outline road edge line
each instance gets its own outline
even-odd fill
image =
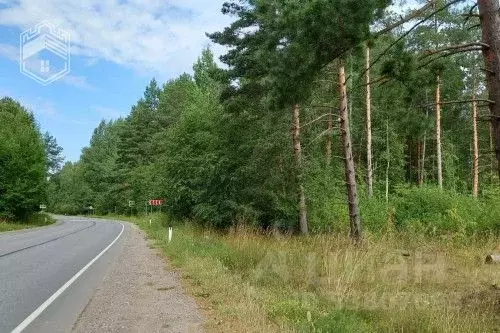
[[[94,263],[112,247],[116,243],[123,233],[125,228],[124,224],[120,223],[122,225],[122,229],[118,236],[103,250],[86,265],[69,280],[52,295],[33,312],[25,319],[15,328],[10,333],[20,333],[27,327],[48,307],[69,287]]]

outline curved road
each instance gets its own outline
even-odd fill
[[[121,234],[125,228],[124,223],[76,217],[57,217],[58,223],[54,226],[17,232],[0,233],[0,332],[69,332],[95,291],[109,267],[117,257],[123,245]]]

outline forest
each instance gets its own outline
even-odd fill
[[[62,149],[57,143],[56,139],[48,132],[42,133],[32,113],[17,102],[10,98],[7,97],[0,99],[0,221],[16,221],[21,222],[27,220],[37,222],[29,217],[40,210],[40,206],[47,201],[48,177],[55,174],[60,170],[63,160]]]
[[[259,228],[301,233],[347,232],[355,239],[361,239],[364,229],[376,233],[391,227],[427,233],[497,234],[500,230],[498,162],[495,155],[498,125],[488,83],[489,69],[485,69],[484,55],[491,50],[483,41],[478,5],[471,1],[420,1],[421,7],[409,11],[386,0],[344,1],[315,0],[307,3],[251,1],[225,3],[222,12],[234,17],[234,23],[221,31],[206,34],[215,43],[228,48],[218,63],[207,47],[193,66],[193,74],[184,74],[163,84],[153,78],[127,117],[99,123],[78,162],[61,165],[61,151],[51,134],[41,134],[32,115],[18,103],[8,98],[2,100],[1,145],[0,211],[3,218],[22,218],[37,210],[39,203],[46,203],[49,211],[62,214],[143,214],[151,210],[147,202],[152,199],[164,200],[163,211],[173,218],[190,220],[200,225],[224,229],[241,224]]]
[[[87,148],[83,149],[80,161],[66,164],[48,183],[48,203],[50,211],[67,214],[87,213],[90,206],[96,214],[142,214],[148,212],[148,200],[165,199],[164,210],[172,217],[192,220],[201,225],[224,228],[239,224],[307,233],[348,231],[353,237],[361,237],[364,228],[373,232],[386,230],[389,224],[426,233],[498,233],[500,229],[500,197],[495,144],[495,120],[490,121],[489,100],[477,8],[471,1],[425,1],[419,9],[405,12],[383,0],[337,2],[317,0],[307,4],[253,1],[226,3],[222,12],[235,17],[235,22],[223,31],[208,34],[212,42],[229,47],[219,66],[208,47],[193,66],[193,74],[184,74],[161,85],[153,78],[126,118],[101,122],[94,132]]]

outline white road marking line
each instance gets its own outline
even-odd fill
[[[105,253],[110,249],[121,236],[124,230],[124,225],[122,224],[122,229],[118,236],[101,252],[69,280],[59,289],[32,313],[22,322],[15,328],[10,333],[20,333],[28,326],[49,306],[73,283],[95,262]]]

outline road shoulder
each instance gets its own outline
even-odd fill
[[[125,222],[126,228],[123,250],[116,262],[109,270],[100,286],[79,317],[73,328],[73,332],[202,332],[203,318],[194,300],[184,292],[177,273],[168,268],[163,257],[150,245],[144,232]]]

